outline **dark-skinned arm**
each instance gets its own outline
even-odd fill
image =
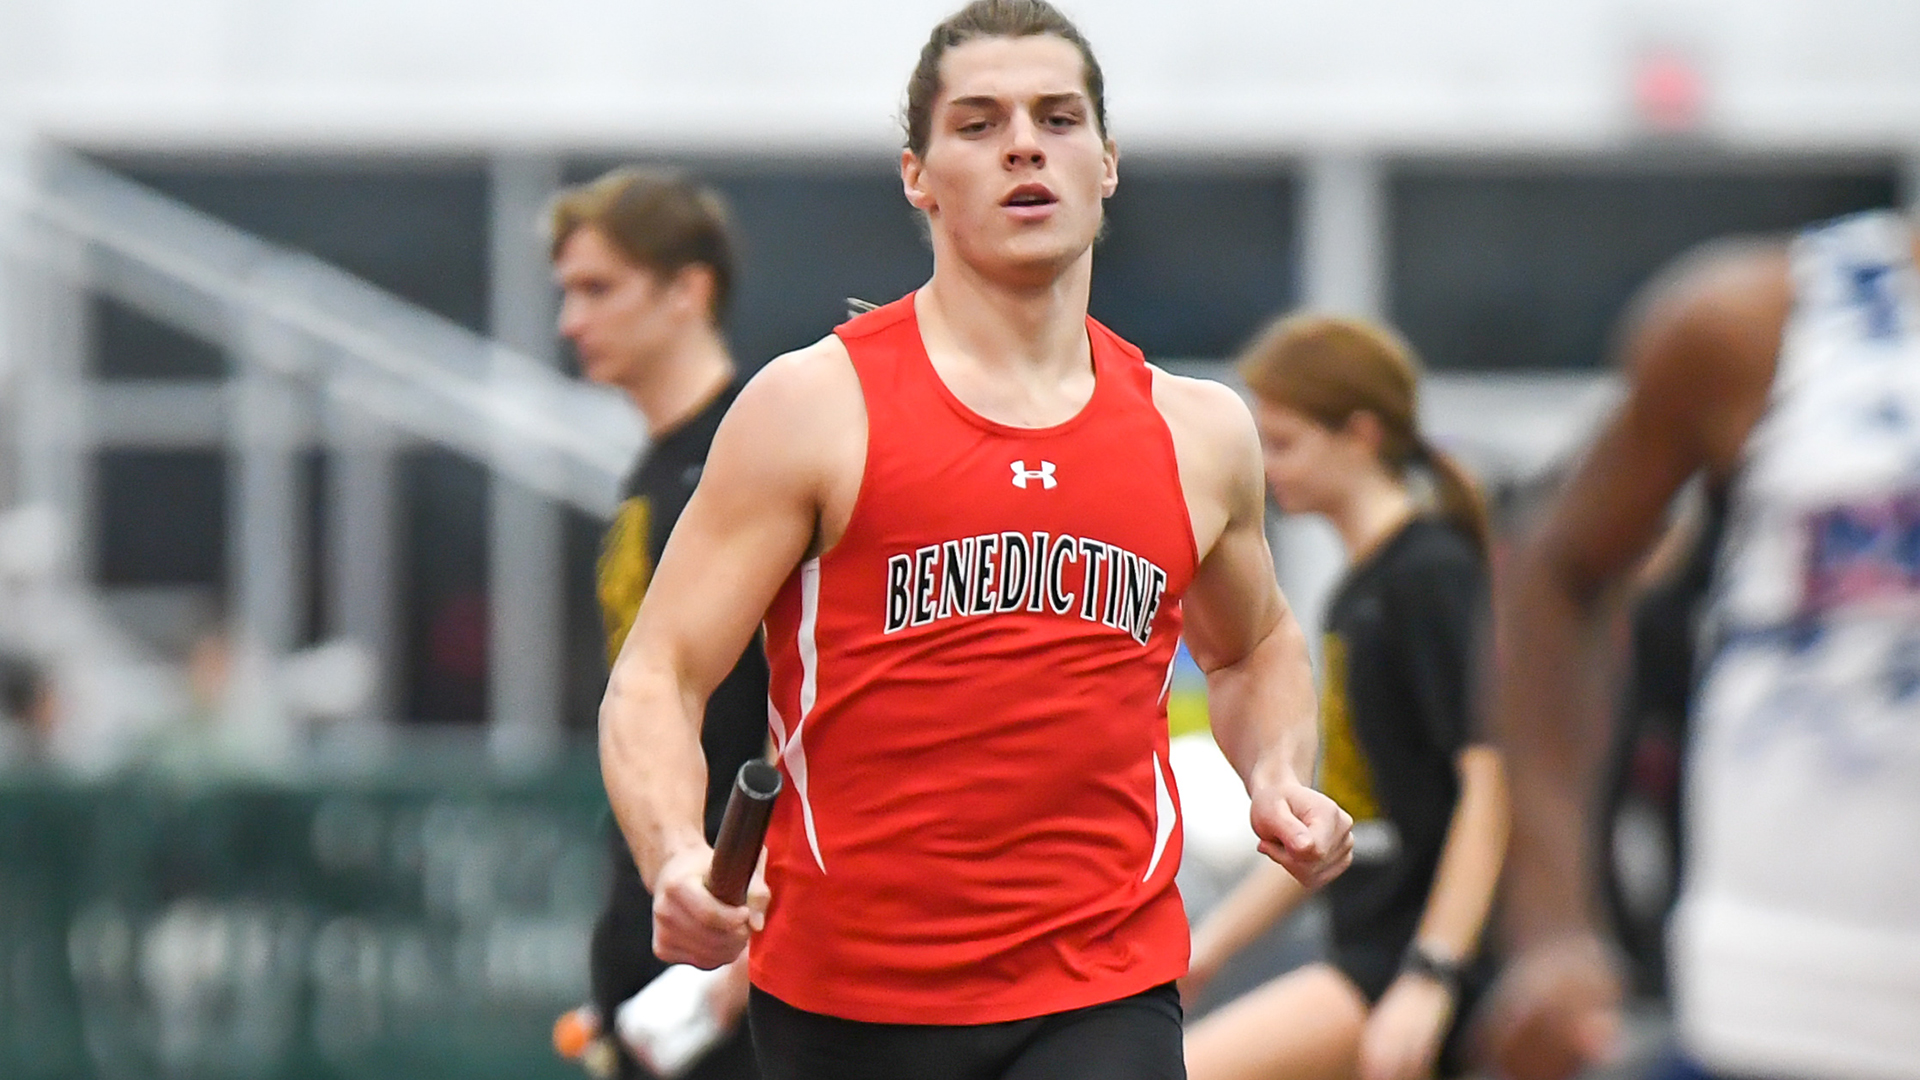
[[[1516,1080],[1559,1080],[1609,1051],[1617,1028],[1618,977],[1596,929],[1592,815],[1599,764],[1609,743],[1610,712],[1596,674],[1612,670],[1601,631],[1603,601],[1661,534],[1672,497],[1697,472],[1717,481],[1732,474],[1748,434],[1764,409],[1790,295],[1785,250],[1779,245],[1719,245],[1688,258],[1649,288],[1630,318],[1624,346],[1626,392],[1529,540],[1522,542],[1495,593],[1499,645],[1492,715],[1494,732],[1507,760],[1513,810],[1503,914],[1514,959],[1486,1013],[1488,1045],[1502,1071]]]

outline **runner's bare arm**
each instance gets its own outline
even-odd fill
[[[836,338],[774,360],[743,389],[716,434],[698,489],[678,521],[609,680],[601,711],[600,737],[604,779],[614,813],[656,904],[656,948],[675,935],[661,924],[662,909],[674,916],[669,878],[697,885],[711,856],[702,827],[706,771],[699,736],[706,699],[744,650],[779,587],[817,541],[823,505],[832,504],[849,451],[849,433],[863,441],[865,428],[855,377]],[[703,894],[682,898],[685,937],[678,960],[726,962],[745,941],[745,911],[727,908]]]
[[[1184,601],[1187,647],[1208,679],[1209,713],[1215,738],[1254,796],[1253,823],[1265,851],[1311,888],[1336,875],[1351,858],[1350,817],[1309,786],[1317,750],[1317,715],[1305,638],[1277,586],[1265,533],[1265,502],[1258,440],[1248,407],[1225,385],[1156,373],[1155,397],[1172,435],[1201,563]]]
[[[1316,710],[1304,636],[1279,591],[1264,530],[1264,498],[1260,484],[1258,446],[1250,415],[1228,388],[1210,390],[1212,409],[1194,410],[1210,419],[1205,441],[1194,439],[1193,469],[1182,459],[1183,488],[1191,475],[1211,500],[1190,497],[1201,561],[1185,601],[1187,646],[1208,678],[1210,711],[1215,735],[1229,759],[1251,784],[1258,775],[1310,776],[1317,748]]]
[[[1596,621],[1601,599],[1659,537],[1670,501],[1690,477],[1702,470],[1723,478],[1733,471],[1748,433],[1764,408],[1788,300],[1787,263],[1783,248],[1720,245],[1692,257],[1650,287],[1634,312],[1625,343],[1627,396],[1603,425],[1536,533],[1522,546],[1496,595],[1504,652],[1493,708],[1494,726],[1506,752],[1515,810],[1507,913],[1513,930],[1523,938],[1565,927],[1570,917],[1584,925],[1590,893],[1585,852],[1585,811],[1594,771],[1607,742],[1606,707],[1568,708],[1576,690],[1598,669]]]
[[[1597,768],[1608,741],[1609,711],[1591,673],[1609,669],[1601,658],[1600,608],[1610,586],[1621,580],[1660,533],[1669,502],[1690,476],[1702,471],[1722,481],[1735,470],[1748,434],[1764,410],[1790,297],[1786,252],[1780,245],[1719,245],[1693,256],[1650,286],[1634,311],[1625,340],[1626,398],[1607,420],[1533,537],[1521,546],[1496,592],[1501,657],[1491,719],[1507,760],[1513,823],[1503,895],[1503,924],[1516,954],[1484,1013],[1488,1049],[1502,1072],[1519,1080],[1556,1080],[1607,1054],[1616,1034],[1619,984],[1594,933],[1589,817]]]

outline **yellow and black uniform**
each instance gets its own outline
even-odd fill
[[[604,540],[597,585],[606,627],[609,658],[618,655],[672,529],[698,483],[717,427],[742,386],[731,382],[696,415],[672,430],[659,434],[631,476],[626,498]],[[605,1017],[666,968],[651,951],[651,904],[621,833],[614,827],[609,832],[613,878],[608,903],[595,928],[591,949],[592,999]],[[767,664],[761,643],[756,638],[708,700],[701,737],[708,775],[705,825],[709,842],[714,839],[735,774],[745,761],[762,755],[767,736]],[[695,1080],[735,1080],[758,1077],[745,1024],[741,1022],[730,1037],[684,1075]],[[626,1076],[646,1075],[629,1059],[622,1064]]]
[[[1333,961],[1372,1002],[1378,1000],[1396,976],[1424,910],[1460,792],[1455,760],[1478,736],[1471,721],[1471,669],[1486,591],[1486,563],[1472,540],[1449,522],[1435,517],[1415,517],[1368,557],[1351,568],[1333,595],[1325,616],[1321,787],[1354,817],[1355,854],[1351,868],[1324,888],[1331,919]],[[1482,963],[1469,972],[1462,993],[1471,997],[1485,968]],[[1458,1018],[1448,1049],[1458,1049]],[[1470,1012],[1463,999],[1455,1017]]]

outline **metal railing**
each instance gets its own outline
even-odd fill
[[[623,476],[644,443],[638,417],[619,394],[569,379],[551,366],[408,303],[311,256],[276,246],[52,146],[0,141],[0,446],[0,505],[40,503],[56,509],[73,541],[61,593],[83,604],[93,450],[118,441],[104,426],[143,400],[158,405],[170,387],[101,384],[87,374],[86,297],[101,294],[220,347],[230,358],[230,375],[218,387],[223,415],[218,439],[229,452],[229,609],[236,652],[234,706],[284,721],[287,704],[272,691],[273,671],[293,648],[306,582],[302,453],[316,444],[329,454],[330,634],[358,641],[386,667],[397,646],[394,455],[410,441],[451,449],[487,467],[513,491],[603,515],[617,503]],[[368,719],[393,718],[390,673],[363,711]],[[501,743],[538,756],[552,741],[541,733],[512,733]],[[50,654],[99,656],[102,651],[78,640],[42,641]],[[0,596],[0,630],[11,615]]]
[[[42,147],[13,153],[14,167],[0,173],[0,208],[16,218],[3,237],[10,253],[62,273],[75,284],[103,292],[160,320],[228,347],[241,367],[311,382],[331,399],[406,435],[458,450],[550,497],[601,514],[615,505],[621,480],[640,444],[641,432],[631,409],[617,394],[567,379],[547,367],[308,255],[282,248],[139,186],[72,154]]]

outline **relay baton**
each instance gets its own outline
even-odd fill
[[[707,890],[720,902],[733,906],[743,905],[769,824],[775,801],[784,784],[779,770],[764,760],[756,759],[744,763],[737,774],[716,840],[712,862],[706,881]]]

